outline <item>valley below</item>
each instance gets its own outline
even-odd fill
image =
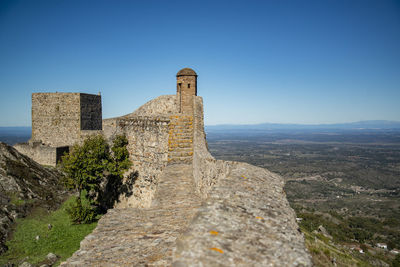
[[[306,243],[316,266],[400,266],[400,174],[400,131],[392,130],[315,130],[311,131],[293,130],[276,131],[234,130],[230,131],[226,129],[220,131],[212,129],[206,132],[210,152],[218,159],[246,162],[280,174],[285,180],[285,192],[292,207],[296,212],[298,223],[305,236]]]

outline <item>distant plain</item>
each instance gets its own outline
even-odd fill
[[[399,257],[388,251],[394,248],[400,249],[400,129],[386,129],[382,128],[368,129],[331,129],[323,128],[265,129],[240,127],[240,129],[230,127],[222,129],[215,126],[207,128],[207,139],[210,152],[218,159],[247,162],[280,174],[285,180],[285,191],[289,201],[300,219],[300,226],[307,238],[307,245],[312,254],[316,266],[330,266],[334,258],[339,266],[357,265],[376,266],[397,262]],[[318,231],[321,224],[333,238],[327,241]],[[376,243],[388,243],[389,250],[376,249]],[[364,247],[364,253],[355,252],[354,247]]]

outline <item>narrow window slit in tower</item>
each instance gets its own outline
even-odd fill
[[[190,82],[188,85],[188,88],[190,88]]]

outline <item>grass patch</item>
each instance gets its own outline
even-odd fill
[[[8,192],[7,195],[10,199],[10,203],[15,205],[16,206],[22,206],[29,203],[33,203],[35,201],[32,199],[25,200],[20,198],[16,192]]]
[[[47,254],[51,252],[61,257],[60,261],[64,260],[73,254],[80,247],[80,241],[96,227],[97,223],[76,225],[72,224],[68,215],[66,209],[76,198],[72,197],[65,201],[59,209],[53,212],[49,213],[45,210],[39,209],[32,213],[27,218],[17,219],[17,225],[11,240],[7,242],[9,250],[0,257],[0,265],[9,262],[16,264],[20,264],[24,259],[32,264],[35,264],[45,259]],[[48,230],[48,224],[52,224],[52,228]],[[36,236],[40,236],[39,240],[34,239]]]

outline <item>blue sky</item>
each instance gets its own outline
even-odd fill
[[[102,93],[103,119],[129,113],[156,96],[175,93],[176,72],[185,67],[192,67],[198,74],[198,94],[204,98],[206,124],[279,122],[284,123],[330,123],[380,119],[400,121],[400,1],[369,0],[351,1],[308,0],[222,1],[132,1],[74,1],[68,0],[34,1],[0,0],[0,126],[30,126],[31,92],[71,92]]]

